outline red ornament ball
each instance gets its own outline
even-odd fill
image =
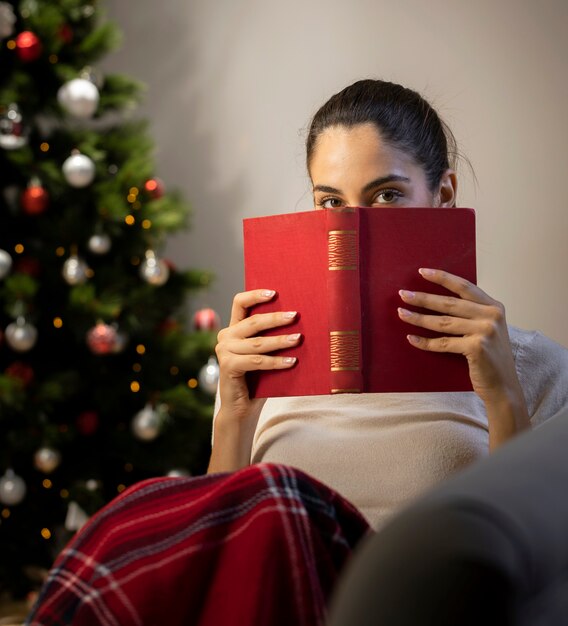
[[[203,308],[196,312],[193,317],[193,324],[195,329],[201,331],[214,331],[220,329],[220,318],[216,311],[210,308]]]
[[[21,199],[21,204],[23,211],[29,215],[37,215],[42,213],[47,209],[49,202],[49,194],[43,186],[36,184],[30,184],[22,194]]]
[[[117,332],[116,327],[100,322],[87,332],[87,343],[91,351],[95,354],[100,355],[104,355],[112,353],[115,351],[117,343]]]
[[[153,178],[146,181],[144,185],[145,190],[153,199],[157,199],[162,197],[165,192],[165,188],[164,184],[162,180],[158,178]]]
[[[58,32],[58,36],[60,40],[67,44],[71,43],[73,39],[74,34],[72,29],[69,24],[65,23],[59,28]]]
[[[23,63],[32,62],[38,59],[42,53],[42,46],[41,42],[35,33],[28,31],[22,31],[16,38],[16,51],[19,58]]]
[[[32,367],[26,363],[20,361],[16,361],[6,368],[5,373],[8,376],[15,379],[19,379],[22,383],[24,387],[28,387],[33,381],[35,376],[34,371]]]
[[[172,332],[178,331],[181,327],[179,322],[173,318],[167,318],[158,324],[156,331],[162,336],[164,336]]]
[[[42,266],[39,260],[33,257],[26,256],[17,259],[14,264],[14,272],[28,275],[36,278],[39,277],[42,271]]]
[[[76,423],[77,429],[79,433],[85,436],[91,436],[98,430],[99,426],[99,416],[97,412],[92,410],[83,411],[77,418]]]

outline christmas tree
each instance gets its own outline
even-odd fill
[[[120,42],[118,27],[104,18],[96,0],[0,0],[0,591],[22,596],[34,585],[34,572],[49,565],[71,535],[87,517],[135,481],[151,476],[203,473],[208,457],[212,400],[219,370],[211,354],[219,317],[210,309],[198,309],[190,327],[183,317],[189,293],[205,288],[211,279],[207,272],[179,270],[162,257],[166,235],[187,227],[188,207],[179,195],[167,191],[154,173],[153,145],[144,123],[127,114],[139,100],[142,86],[126,76],[101,74],[95,64]]]

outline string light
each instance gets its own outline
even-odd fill
[[[10,509],[6,508],[4,508],[1,513],[1,514],[4,519],[8,519],[10,517],[11,513]]]
[[[61,246],[57,247],[55,252],[56,256],[61,257],[65,255],[65,248]]]
[[[6,44],[6,45],[9,50],[13,50],[15,49],[17,44],[16,44],[15,40],[8,40]]]
[[[170,374],[174,376],[178,374],[179,374],[179,368],[176,366],[172,366],[170,369]]]
[[[61,318],[59,317],[55,317],[53,321],[53,326],[58,329],[62,328],[63,324],[63,322]]]
[[[117,491],[118,493],[122,493],[126,488],[127,487],[123,484],[119,484],[117,487]]]
[[[130,214],[125,217],[125,223],[130,226],[134,225],[135,221],[135,219],[133,215]]]
[[[50,63],[52,64],[56,64],[58,61],[58,56],[55,54],[51,54],[48,58]]]
[[[22,254],[24,251],[24,246],[20,243],[19,243],[15,245],[14,249],[17,254]]]
[[[42,483],[43,487],[46,489],[50,489],[53,485],[52,481],[48,479],[44,479]]]
[[[189,379],[187,383],[188,387],[192,389],[196,388],[198,385],[198,383],[197,379],[193,378],[191,379]]]
[[[131,264],[135,266],[138,266],[140,263],[140,258],[138,257],[132,257],[131,260]]]
[[[130,388],[133,393],[136,393],[140,391],[140,386],[139,382],[136,381],[132,381],[130,385]]]
[[[136,352],[140,355],[141,355],[145,354],[146,350],[146,347],[142,344],[138,344],[136,347]]]
[[[66,489],[62,489],[60,492],[60,497],[63,499],[67,499],[69,496],[69,491]]]
[[[142,222],[142,228],[145,229],[150,229],[152,225],[152,224],[151,220],[147,219],[144,219]]]
[[[50,530],[47,528],[43,528],[41,531],[41,535],[44,539],[48,540],[50,539],[52,535]]]
[[[42,142],[40,145],[40,150],[43,152],[48,152],[50,148],[50,147],[49,143],[45,142]]]
[[[129,190],[129,195],[137,196],[139,193],[139,189],[136,187],[131,187]]]
[[[127,196],[127,201],[131,204],[137,201],[137,195],[132,193],[129,193]]]
[[[142,367],[140,363],[134,363],[132,368],[134,372],[139,373],[142,369]]]

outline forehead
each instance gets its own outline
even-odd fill
[[[326,128],[319,136],[315,145],[310,164],[310,176],[314,184],[339,185],[338,181],[347,180],[355,184],[361,181],[365,184],[370,179],[391,174],[409,175],[421,170],[412,158],[404,152],[383,140],[378,129],[372,124],[361,124],[353,127],[335,126]]]

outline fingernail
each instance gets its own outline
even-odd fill
[[[410,343],[414,344],[418,344],[420,341],[421,340],[420,337],[413,335],[407,335],[407,338]]]
[[[291,365],[295,363],[297,359],[295,358],[297,357],[283,357],[282,360],[283,363],[287,365]]]
[[[429,277],[433,276],[435,273],[435,271],[431,269],[427,268],[421,268],[420,267],[419,272],[422,276]]]
[[[411,291],[403,290],[401,290],[400,289],[399,294],[403,299],[411,299],[415,297],[415,293]]]
[[[269,298],[273,296],[274,296],[275,292],[274,290],[264,290],[261,292],[261,296],[264,297]]]
[[[398,312],[401,317],[408,318],[412,316],[413,314],[412,312],[403,308],[398,308]]]
[[[282,315],[284,319],[290,319],[294,318],[297,314],[297,312],[295,311],[287,311],[289,312],[284,312]]]
[[[295,333],[287,336],[287,341],[291,343],[293,343],[297,341],[301,336],[301,334],[299,333]]]

